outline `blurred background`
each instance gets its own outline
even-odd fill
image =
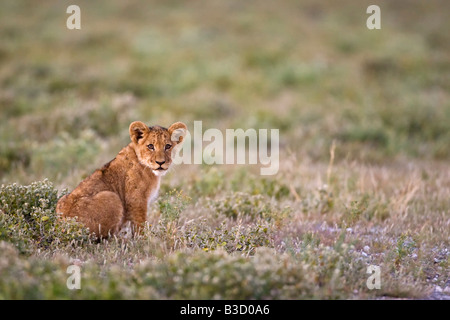
[[[184,121],[193,131],[193,120],[203,120],[203,128],[280,128],[281,159],[293,158],[297,161],[328,163],[332,141],[336,142],[335,161],[354,161],[378,165],[393,163],[443,163],[446,169],[450,154],[450,26],[448,1],[315,1],[310,0],[258,1],[117,1],[31,1],[1,0],[0,9],[0,183],[27,183],[48,178],[57,185],[72,188],[95,169],[111,159],[129,142],[128,125],[135,120],[167,126],[176,121]],[[375,3],[381,7],[381,30],[368,30],[366,7]],[[81,30],[68,30],[66,9],[71,3],[81,7]],[[193,172],[211,170],[205,166],[196,166]]]

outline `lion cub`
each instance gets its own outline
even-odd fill
[[[71,193],[64,196],[57,203],[56,212],[63,217],[75,217],[99,237],[105,237],[117,233],[129,221],[134,231],[142,227],[146,220],[148,203],[156,197],[160,184],[160,179],[168,170],[172,162],[172,151],[181,144],[187,131],[186,125],[180,122],[173,123],[168,129],[158,126],[149,127],[141,121],[132,122],[129,128],[131,143],[120,151],[118,155],[79,184]]]

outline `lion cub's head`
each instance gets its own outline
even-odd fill
[[[140,163],[152,169],[153,173],[157,176],[162,176],[166,173],[172,162],[172,153],[177,146],[181,144],[187,131],[185,123],[177,122],[171,125],[168,129],[160,126],[152,126],[150,127],[139,121],[136,121],[131,124],[129,129],[131,141],[137,156]]]

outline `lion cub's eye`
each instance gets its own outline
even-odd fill
[[[167,144],[166,143],[165,150],[169,150],[172,146],[173,145]]]
[[[154,150],[154,145],[152,144],[150,144],[147,146],[149,150]]]

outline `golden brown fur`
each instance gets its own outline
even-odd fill
[[[131,143],[120,151],[116,157],[83,181],[69,194],[64,196],[58,201],[56,211],[64,217],[75,217],[99,237],[104,237],[118,232],[129,221],[134,230],[139,229],[146,221],[148,202],[157,195],[160,183],[160,177],[165,174],[172,162],[172,153],[175,147],[181,143],[187,130],[186,126],[180,122],[175,123],[167,129],[159,126],[149,127],[139,121],[135,121],[129,127]]]

